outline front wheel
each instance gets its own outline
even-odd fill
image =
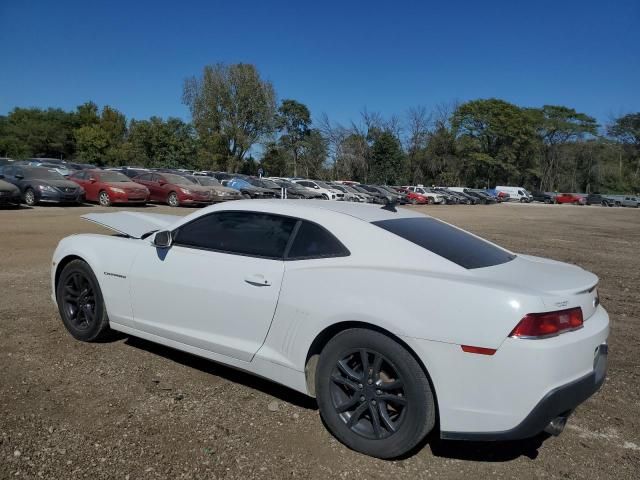
[[[28,206],[32,206],[36,205],[37,202],[34,189],[29,188],[25,191],[24,198],[25,202]]]
[[[321,353],[316,374],[316,393],[320,414],[333,435],[348,447],[365,454],[380,458],[393,458],[403,455],[418,445],[433,428],[435,423],[435,402],[428,378],[416,360],[403,346],[384,334],[367,329],[348,329],[336,335],[325,347]]]
[[[74,260],[65,266],[59,278],[56,288],[56,298],[59,310],[64,326],[74,338],[87,342],[97,341],[105,337],[109,331],[109,323],[105,305],[97,279],[88,264],[82,260]]]
[[[171,192],[168,197],[167,202],[171,207],[178,207],[180,203],[177,195],[175,192]]]
[[[108,207],[111,205],[111,201],[109,196],[107,192],[102,190],[99,194],[99,204],[104,207]]]

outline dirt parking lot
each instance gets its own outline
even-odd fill
[[[68,336],[50,299],[49,274],[50,258],[59,239],[75,232],[107,232],[78,218],[83,213],[102,210],[97,207],[44,207],[0,212],[0,478],[132,478],[347,478],[351,479],[482,478],[640,478],[640,292],[640,209],[529,205],[497,205],[493,206],[442,206],[416,207],[519,252],[545,256],[583,266],[600,276],[600,298],[611,317],[609,376],[602,390],[575,411],[565,432],[558,438],[538,438],[520,442],[490,444],[446,442],[433,438],[412,457],[392,462],[372,459],[345,449],[322,426],[314,401],[285,388],[231,369],[134,338],[121,337],[104,344],[82,344]],[[192,210],[149,206],[146,211],[186,214]]]

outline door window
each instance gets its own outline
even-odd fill
[[[197,219],[179,228],[174,234],[174,244],[183,246],[217,251],[235,254],[253,256],[275,259],[283,259],[286,248],[297,219],[275,215],[256,212],[237,212],[232,211],[212,214]]]

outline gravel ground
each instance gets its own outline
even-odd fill
[[[441,441],[433,437],[411,457],[396,461],[380,461],[349,451],[334,439],[322,425],[314,401],[285,388],[222,366],[134,338],[120,337],[103,344],[82,344],[68,336],[49,297],[49,261],[59,239],[73,233],[106,231],[78,218],[83,213],[102,210],[94,206],[58,208],[52,207],[0,211],[0,461],[0,478],[130,478],[344,478],[393,479],[485,477],[512,478],[640,478],[640,330],[638,310],[640,302],[640,209],[529,205],[497,205],[493,206],[438,206],[416,207],[515,250],[578,264],[600,276],[600,297],[612,318],[608,379],[602,390],[576,410],[562,436],[517,442],[489,444]],[[145,211],[187,214],[192,210],[150,206]]]

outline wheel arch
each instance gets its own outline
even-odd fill
[[[75,260],[80,260],[88,264],[89,264],[85,259],[78,255],[74,254],[69,254],[61,259],[56,266],[54,278],[54,289],[55,287],[54,294],[57,290],[59,279],[64,268],[70,263]]]
[[[410,353],[421,367],[429,382],[434,397],[434,401],[436,408],[436,425],[438,425],[439,413],[437,392],[429,371],[423,361],[409,345],[399,337],[386,329],[370,323],[358,321],[343,321],[328,326],[318,333],[309,347],[305,361],[305,378],[308,394],[315,397],[315,376],[319,357],[324,347],[334,336],[343,331],[348,329],[357,328],[366,329],[378,332],[390,338],[398,343]]]

